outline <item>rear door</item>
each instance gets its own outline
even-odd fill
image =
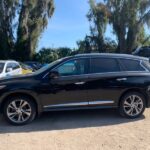
[[[114,58],[97,57],[95,58],[91,58],[90,66],[90,70],[88,82],[87,81],[88,94],[89,100],[90,98],[89,105],[92,106],[96,105],[105,106],[116,105],[116,101],[118,98],[118,96],[121,91],[120,89],[119,89],[121,85],[120,81],[123,80],[125,80],[124,75],[124,74],[119,71],[121,70],[119,62]]]

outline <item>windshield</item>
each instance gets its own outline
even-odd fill
[[[45,71],[55,65],[61,61],[65,59],[66,58],[61,58],[63,59],[59,59],[43,67],[35,72],[33,73],[35,74],[39,74]]]
[[[0,63],[0,73],[4,72],[3,71],[4,65],[4,63]]]

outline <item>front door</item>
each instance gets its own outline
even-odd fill
[[[88,74],[88,59],[84,58],[82,58],[78,59],[70,60],[55,68],[53,71],[57,71],[59,74],[59,78],[55,79],[49,79],[49,77],[45,78],[41,84],[41,88],[42,96],[41,98],[43,106],[48,109],[51,108],[59,108],[70,107],[68,108],[74,107],[81,106],[86,106],[88,105],[87,96],[87,89],[86,83],[88,79],[87,72]]]

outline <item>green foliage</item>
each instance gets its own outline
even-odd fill
[[[61,48],[54,49],[50,48],[43,48],[38,52],[34,55],[34,60],[38,61],[42,63],[49,63],[54,61],[60,58],[66,57],[72,55],[72,51],[71,49],[66,47],[63,47]]]
[[[3,59],[12,57],[16,59],[19,59],[23,61],[32,59],[33,54],[34,55],[36,47],[38,43],[38,40],[48,23],[48,19],[53,15],[54,9],[54,5],[53,0],[1,0],[0,3],[0,44],[1,42],[0,49],[0,57]],[[19,23],[15,24],[14,23],[17,18],[19,18],[18,22]],[[17,36],[13,36],[15,35],[15,31],[17,31]]]
[[[59,48],[55,50],[57,53],[60,59],[61,58],[66,57],[71,55],[72,51],[71,49],[66,47],[61,47],[63,48]]]
[[[42,48],[39,52],[35,54],[34,59],[42,63],[49,63],[58,59],[58,56],[57,51],[56,53],[53,49],[49,48]]]
[[[105,40],[104,34],[106,30],[106,27],[108,23],[112,25],[113,27],[114,34],[116,35],[118,41],[117,52],[124,53],[131,53],[134,48],[138,46],[141,42],[141,38],[138,37],[143,35],[141,35],[142,30],[145,26],[146,23],[149,28],[150,26],[150,0],[136,0],[136,3],[135,0],[106,0],[102,3],[97,3],[93,0],[90,0],[90,11],[87,16],[90,22],[92,22],[91,33],[92,37],[96,37],[94,38],[100,51],[103,52],[105,48],[104,45],[105,45],[104,38]],[[142,38],[146,38],[144,36],[144,34]]]
[[[108,21],[109,13],[107,9],[103,3],[98,3],[96,4],[95,0],[89,0],[90,7],[90,11],[88,12],[87,17],[91,24],[90,28],[91,32],[91,41],[93,41],[94,40],[97,44],[97,48],[98,48],[100,52],[104,52],[104,34],[106,30],[106,28]]]

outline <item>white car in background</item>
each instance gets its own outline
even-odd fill
[[[0,78],[6,77],[13,76],[17,75],[22,74],[22,69],[18,62],[9,60],[7,61],[0,60]]]

